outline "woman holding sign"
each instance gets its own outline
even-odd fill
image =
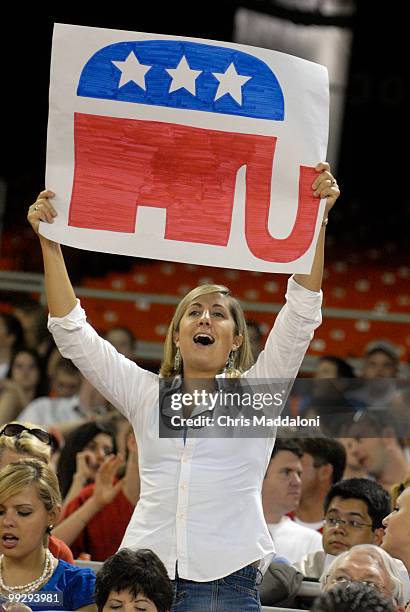
[[[266,569],[275,551],[264,519],[261,501],[261,486],[274,444],[274,438],[198,439],[187,431],[178,438],[159,438],[159,378],[122,356],[87,323],[85,313],[77,300],[70,282],[59,245],[39,235],[44,258],[46,287],[50,318],[49,327],[62,354],[71,359],[96,388],[132,422],[138,442],[141,486],[141,495],[121,547],[151,549],[160,557],[174,583],[175,594],[173,608],[177,612],[193,612],[207,610],[252,612],[261,610],[256,586],[258,574]],[[319,163],[312,189],[317,198],[327,198],[324,217],[310,275],[297,274],[289,279],[286,304],[278,315],[265,347],[254,365],[249,369],[251,354],[244,316],[240,306],[224,286],[204,285],[192,290],[177,307],[166,337],[161,375],[174,378],[182,375],[184,392],[192,390],[194,381],[213,381],[237,371],[243,378],[278,379],[294,379],[315,330],[321,321],[321,289],[325,230],[328,214],[339,195],[339,189],[327,163]],[[37,234],[40,221],[52,223],[56,212],[51,201],[54,193],[44,190],[29,210],[28,219]]]

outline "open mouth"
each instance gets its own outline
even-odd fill
[[[206,346],[214,343],[215,339],[210,335],[208,334],[200,333],[195,335],[193,339],[196,344],[200,344],[204,346]]]
[[[17,537],[11,534],[6,534],[2,536],[2,543],[4,548],[13,548],[17,545],[18,541]]]

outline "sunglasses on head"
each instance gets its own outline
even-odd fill
[[[52,436],[48,432],[38,428],[29,428],[21,424],[7,424],[0,432],[0,436],[4,435],[8,437],[18,437],[25,431],[29,433],[45,444],[53,447],[53,443]]]

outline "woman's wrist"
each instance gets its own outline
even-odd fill
[[[56,251],[60,251],[61,253],[61,248],[60,244],[49,239],[39,233],[38,232],[38,237],[40,241],[40,245],[44,248],[50,248]]]
[[[86,485],[87,481],[85,475],[80,472],[75,472],[73,476],[72,485],[72,487],[81,487],[81,488]]]
[[[88,520],[87,519],[82,517],[78,512],[75,517],[78,522],[82,525],[82,528],[84,528],[87,526],[88,522]]]
[[[89,504],[88,506],[93,515],[99,512],[104,508],[106,504],[96,495],[94,490],[94,494],[90,497],[87,503]]]
[[[101,509],[96,501],[93,497],[90,497],[76,512],[71,515],[64,518],[63,522],[69,519],[70,521],[75,520],[81,525],[81,530],[87,526],[89,522]]]

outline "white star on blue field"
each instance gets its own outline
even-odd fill
[[[201,43],[167,40],[116,43],[100,50],[84,65],[77,91],[77,96],[131,102],[144,104],[235,115],[280,121],[284,121],[284,102],[282,90],[276,77],[268,65],[253,55],[232,48]]]

